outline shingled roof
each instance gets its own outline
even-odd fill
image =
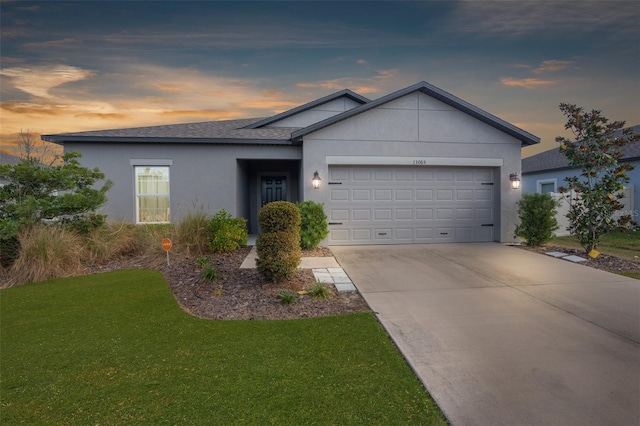
[[[550,171],[566,169],[570,169],[565,156],[560,152],[559,148],[556,148],[528,157],[522,160],[522,173],[523,175],[545,171]],[[636,141],[635,143],[629,144],[625,147],[621,161],[632,161],[640,159],[640,141]],[[640,124],[632,127],[635,135],[640,133]]]
[[[347,89],[335,93],[271,117],[168,125],[70,133],[41,136],[43,140],[59,144],[67,142],[146,143],[212,143],[274,145],[300,145],[305,135],[367,111],[413,92],[418,91],[441,101],[487,124],[520,140],[523,146],[539,143],[539,138],[426,82],[421,82],[373,101]],[[265,127],[275,122],[318,106],[343,96],[352,99],[361,105],[306,127],[302,128]]]
[[[291,145],[290,136],[293,131],[299,130],[299,128],[246,128],[251,125],[264,119],[262,118],[217,121],[130,128],[69,133],[42,136],[43,140],[55,143],[76,142],[137,142],[164,143],[169,142],[202,143],[234,143]]]

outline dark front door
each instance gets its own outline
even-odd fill
[[[281,201],[286,200],[287,196],[286,181],[286,176],[266,176],[262,177],[261,186],[262,195],[261,200],[261,205],[263,206],[270,202],[277,201]]]

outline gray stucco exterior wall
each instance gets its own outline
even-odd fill
[[[108,200],[102,211],[108,213],[110,220],[121,220],[135,223],[134,163],[141,165],[170,165],[170,199],[171,221],[176,224],[190,210],[201,207],[211,214],[223,208],[235,216],[246,216],[251,206],[258,203],[247,194],[247,189],[256,186],[249,182],[250,177],[246,172],[248,167],[273,160],[301,161],[301,148],[296,146],[217,145],[205,144],[146,144],[82,143],[65,143],[65,151],[78,151],[82,153],[81,163],[86,167],[98,167],[114,185],[107,194]],[[300,196],[296,176],[292,185],[292,196],[296,199]]]

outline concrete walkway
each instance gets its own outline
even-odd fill
[[[640,425],[640,281],[608,273],[559,259],[493,243],[393,246],[330,247],[333,253],[450,421],[455,425]]]
[[[333,284],[338,292],[350,292],[357,291],[351,280],[345,272],[340,266],[334,257],[302,257],[298,269],[311,269],[315,279],[319,282],[327,284]],[[251,269],[256,268],[257,252],[255,244],[239,268],[244,269]]]

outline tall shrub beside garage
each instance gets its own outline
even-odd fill
[[[543,194],[537,193],[525,193],[517,204],[518,206],[518,212],[521,223],[516,226],[515,235],[524,239],[529,246],[539,246],[544,244],[551,240],[554,236],[554,231],[559,228],[556,218],[557,208],[561,202],[547,193]]]
[[[301,219],[299,211],[295,204],[283,201],[277,201],[265,205],[258,214],[258,220],[261,231],[256,243],[258,258],[256,263],[258,271],[267,279],[274,282],[280,282],[292,278],[299,263],[301,255],[300,242],[300,227]]]
[[[319,244],[329,233],[326,214],[324,213],[323,204],[308,200],[298,204],[298,208],[301,216],[301,220],[300,235],[301,233],[300,245],[303,250],[310,250],[316,248]]]

